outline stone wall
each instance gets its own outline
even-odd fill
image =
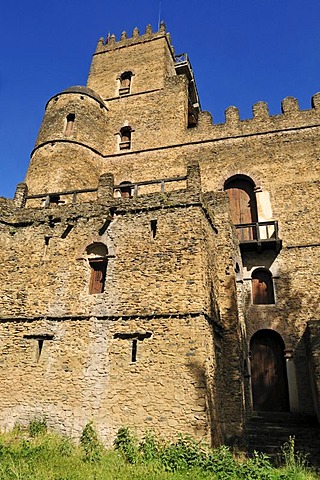
[[[110,443],[120,425],[136,426],[140,431],[150,428],[169,436],[180,430],[211,440],[213,444],[236,441],[241,437],[245,416],[252,413],[250,386],[250,339],[259,330],[274,330],[281,335],[296,381],[288,390],[297,392],[297,399],[290,401],[297,412],[312,414],[318,406],[317,333],[320,266],[318,229],[320,94],[313,96],[311,110],[301,111],[295,98],[284,99],[280,115],[270,116],[263,101],[253,106],[253,119],[241,120],[235,106],[226,110],[226,123],[215,125],[209,112],[200,112],[198,125],[187,129],[188,105],[192,84],[192,68],[186,63],[186,75],[178,75],[170,39],[163,26],[154,34],[149,27],[142,36],[136,29],[131,38],[99,40],[86,87],[76,86],[59,93],[49,100],[24,185],[19,183],[14,201],[0,199],[1,276],[0,319],[3,358],[1,375],[2,424],[8,428],[37,416],[46,416],[50,425],[78,437],[85,423],[93,418],[103,438]],[[244,248],[231,221],[230,208],[224,182],[237,174],[252,179],[258,207],[258,221],[278,221],[280,241],[267,249]],[[91,270],[87,247],[100,242],[107,247],[107,272],[104,293],[89,294]],[[252,305],[251,274],[259,266],[271,271],[275,294],[275,304]],[[119,150],[119,132],[124,125],[132,128],[129,149]],[[119,74],[132,71],[130,92],[119,96]],[[125,180],[135,183],[133,198],[122,198],[119,184]],[[73,125],[66,131],[67,115],[74,115]],[[59,201],[50,202],[49,194],[60,193]],[[309,337],[305,333],[309,321]]]
[[[17,423],[26,423],[34,418],[46,418],[49,426],[65,434],[79,437],[86,422],[93,420],[102,439],[110,446],[119,427],[125,425],[138,429],[141,433],[151,428],[161,435],[172,437],[179,431],[211,439],[210,425],[208,419],[210,411],[207,385],[212,378],[214,361],[211,339],[213,335],[205,317],[185,316],[135,318],[72,318],[39,320],[29,319],[1,322],[1,341],[2,349],[1,372],[1,426],[9,430]],[[132,362],[132,341],[140,336],[144,339],[138,341],[136,362]],[[52,334],[52,339],[44,340],[40,357],[37,337]],[[151,337],[143,338],[145,332]]]

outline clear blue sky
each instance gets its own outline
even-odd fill
[[[296,96],[302,109],[309,108],[312,95],[320,90],[320,0],[161,0],[161,16],[171,34],[176,53],[188,52],[195,73],[202,109],[211,111],[215,123],[224,122],[224,109],[233,104],[240,109],[241,118],[250,118],[252,105],[260,100],[268,101],[271,114],[280,113],[280,101],[287,96]],[[0,102],[1,106],[0,123],[0,196],[12,197],[16,184],[24,179],[30,156],[42,118],[46,101],[54,94],[72,85],[85,84],[92,55],[99,37],[106,36],[109,31],[119,37],[124,29],[130,34],[136,25],[142,33],[149,22],[156,31],[159,17],[159,0],[103,0],[49,0],[16,0],[12,2],[5,2],[1,9],[0,22]]]

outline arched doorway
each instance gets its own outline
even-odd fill
[[[254,190],[254,182],[248,177],[240,175],[237,175],[232,177],[225,182],[224,189],[228,194],[230,202],[231,214],[231,219],[234,225],[253,223],[258,221],[256,198]],[[251,228],[244,228],[239,230],[240,240],[250,240],[254,238],[255,229]]]
[[[256,332],[253,336],[250,343],[251,359],[251,377],[253,404],[253,410],[257,411],[276,412],[285,412],[290,410],[289,405],[288,386],[284,354],[285,346],[282,337],[275,331],[266,329]]]

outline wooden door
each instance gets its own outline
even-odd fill
[[[236,178],[226,182],[225,189],[227,192],[230,200],[231,216],[232,222],[236,225],[243,224],[258,222],[257,213],[256,201],[253,184],[248,180],[241,178]],[[241,240],[250,240],[255,238],[255,228],[244,228],[238,230],[239,238]]]
[[[284,354],[284,343],[280,335],[271,330],[259,330],[252,338],[250,343],[251,355],[251,374],[253,405],[253,410],[258,411],[281,412],[289,411],[289,404],[286,368]]]

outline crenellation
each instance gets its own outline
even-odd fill
[[[99,53],[99,52],[103,51],[105,43],[104,38],[102,37],[100,37],[98,41],[97,46],[95,52],[95,53]]]
[[[281,110],[283,114],[294,114],[300,111],[299,104],[297,99],[293,97],[286,97],[281,103]]]
[[[269,117],[269,110],[268,105],[266,102],[260,101],[253,105],[252,109],[253,113],[253,118],[257,120],[264,121],[268,119]]]
[[[159,28],[159,32],[166,33],[166,25],[164,21],[161,21],[160,24]]]
[[[18,208],[22,208],[25,206],[26,202],[26,198],[28,194],[28,187],[26,183],[22,182],[17,185],[14,197],[14,205]]]
[[[146,36],[151,36],[152,32],[152,28],[151,24],[148,24],[146,27],[146,28],[145,32]]]
[[[132,34],[132,38],[138,38],[140,35],[139,30],[136,26],[133,30]]]
[[[233,106],[231,106],[226,109],[225,114],[226,126],[231,126],[233,127],[239,125],[240,120],[240,116],[238,108]]]
[[[99,177],[99,183],[98,187],[97,198],[98,202],[105,203],[110,203],[114,197],[114,177],[112,173],[105,173]]]
[[[140,43],[163,37],[167,38],[168,43],[173,53],[173,48],[171,44],[171,39],[170,34],[166,32],[166,25],[162,22],[157,32],[153,32],[150,24],[146,26],[145,33],[140,34],[139,30],[136,26],[132,32],[132,36],[130,37],[127,36],[127,32],[124,31],[121,33],[120,40],[117,41],[116,36],[113,34],[107,36],[106,41],[104,41],[103,37],[99,39],[95,53],[95,54],[99,54],[112,49],[118,48],[122,48],[126,46],[131,46]]]
[[[316,93],[316,94],[312,96],[311,103],[312,108],[315,109],[320,109],[320,93]]]
[[[110,38],[109,36],[108,39],[108,43],[106,43],[107,46],[113,48],[111,47],[115,47],[116,43],[116,38],[114,34],[111,34]]]

